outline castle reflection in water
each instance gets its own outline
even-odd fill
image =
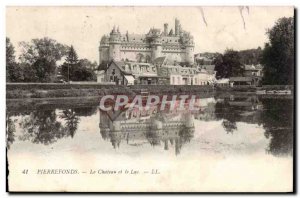
[[[68,138],[67,142],[70,143],[81,135],[94,138],[93,133],[85,133],[88,126],[95,124],[97,137],[101,138],[107,143],[112,144],[112,148],[129,149],[124,145],[137,146],[148,145],[160,147],[178,155],[180,151],[202,131],[202,127],[211,122],[212,124],[221,125],[223,129],[217,128],[231,137],[230,134],[237,133],[243,135],[243,131],[238,128],[242,125],[236,123],[253,124],[264,129],[263,134],[265,138],[270,140],[265,152],[280,156],[293,153],[293,100],[288,98],[270,97],[265,97],[254,95],[250,95],[235,96],[229,95],[221,96],[219,95],[196,100],[196,104],[200,109],[189,112],[188,108],[181,110],[176,109],[172,110],[167,108],[163,111],[158,111],[158,107],[154,106],[147,110],[140,110],[137,108],[106,112],[99,110],[98,105],[98,101],[83,107],[74,106],[74,102],[66,100],[64,104],[55,104],[38,101],[33,105],[29,105],[21,103],[17,106],[15,102],[8,102],[6,121],[7,125],[7,148],[10,149],[13,144],[23,142],[29,142],[35,144],[51,145],[63,139]],[[99,125],[94,120],[99,120]]]
[[[152,109],[144,111],[137,109],[114,112],[115,116],[111,116],[110,112],[105,112],[101,111],[100,116],[100,131],[102,138],[111,142],[114,148],[120,147],[121,140],[132,145],[139,145],[144,144],[146,140],[153,146],[164,144],[164,149],[169,151],[170,145],[175,147],[176,154],[179,154],[183,144],[190,141],[194,134],[195,130],[193,120],[193,114],[187,111],[179,113],[173,112],[157,112],[156,107]]]
[[[207,98],[203,99],[197,99],[195,103],[199,110],[194,111],[190,111],[187,102],[184,110],[172,110],[158,111],[158,106],[155,106],[148,110],[140,110],[139,108],[131,109],[125,109],[113,112],[113,111],[108,112],[100,110],[100,132],[103,139],[111,142],[112,146],[116,149],[120,147],[121,142],[134,146],[138,146],[149,143],[153,146],[157,146],[163,144],[165,150],[174,149],[176,155],[178,155],[183,145],[189,142],[194,136],[195,128],[194,123],[194,119],[207,121],[216,119],[215,109],[215,106],[217,102],[214,98]],[[235,101],[234,98],[229,99],[230,105],[244,107],[255,112],[261,107],[258,100],[250,97],[239,101]],[[228,130],[231,130],[229,125]]]

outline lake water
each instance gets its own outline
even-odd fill
[[[288,98],[268,98],[254,95],[250,96],[207,97],[199,100],[200,110],[196,111],[181,110],[158,111],[155,107],[147,111],[141,111],[137,109],[112,112],[106,112],[100,111],[96,101],[82,103],[69,101],[52,102],[41,100],[28,103],[13,101],[8,101],[6,121],[7,125],[7,153],[9,165],[9,190],[50,191],[54,190],[65,191],[255,191],[291,191],[293,183],[293,100]],[[81,174],[68,176],[40,175],[36,173],[38,169],[53,169],[56,168],[70,168],[78,170]],[[107,173],[128,170],[139,174],[113,176]],[[96,176],[88,175],[92,169],[103,173]],[[21,174],[24,169],[29,170],[29,174]]]

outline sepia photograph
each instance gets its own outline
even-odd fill
[[[295,58],[295,7],[291,6],[219,6],[7,6],[5,15],[6,25],[6,105],[5,109],[7,192],[83,192],[128,193],[295,193],[294,163],[295,157],[295,83],[296,79]]]

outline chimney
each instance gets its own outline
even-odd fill
[[[168,34],[168,23],[165,23],[164,26],[164,35],[167,36]]]

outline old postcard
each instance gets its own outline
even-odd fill
[[[7,154],[7,182],[8,192],[293,192],[294,130],[294,92],[295,46],[294,7],[221,6],[217,7],[125,7],[16,7],[6,7],[6,132]]]

